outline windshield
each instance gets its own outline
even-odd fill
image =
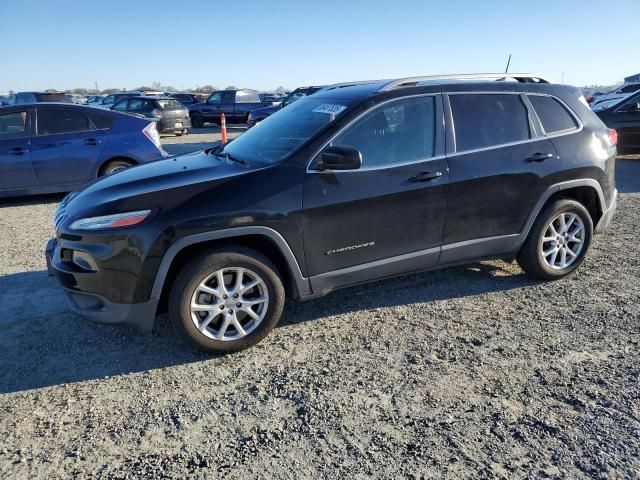
[[[316,99],[310,97],[298,101],[284,109],[278,111],[228,144],[223,152],[249,163],[275,163],[291,153],[318,133],[325,127],[346,112],[348,105],[335,103],[330,100]]]

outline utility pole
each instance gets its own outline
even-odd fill
[[[93,82],[95,83],[95,87],[96,93],[99,93],[99,88],[98,83],[97,81]]]
[[[561,81],[562,84],[564,84],[564,78],[565,72],[562,72]]]

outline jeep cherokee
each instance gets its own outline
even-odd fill
[[[281,316],[286,296],[302,300],[321,296],[337,288],[388,277],[491,258],[514,260],[532,277],[554,281],[571,273],[583,263],[594,234],[607,228],[617,204],[614,171],[617,138],[589,108],[578,88],[552,84],[538,75],[484,74],[425,77],[335,85],[298,101],[226,145],[131,168],[109,176],[63,199],[55,215],[56,238],[47,245],[48,265],[66,291],[74,311],[98,322],[135,324],[142,329],[150,329],[158,312],[165,309],[177,331],[196,347],[209,352],[233,352],[256,344],[272,330]]]

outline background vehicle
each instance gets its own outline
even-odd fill
[[[584,103],[579,89],[550,83],[534,74],[508,75],[517,81],[476,81],[506,77],[502,74],[438,76],[369,82],[325,90],[296,102],[224,146],[139,167],[102,180],[63,200],[57,214],[57,237],[46,246],[53,271],[71,299],[75,311],[95,321],[132,323],[150,329],[159,306],[168,306],[169,318],[183,338],[205,351],[232,352],[258,343],[275,326],[282,312],[285,295],[301,299],[315,298],[338,288],[402,274],[490,258],[515,259],[533,277],[550,280],[561,278],[576,270],[585,259],[593,234],[607,228],[617,205],[614,172],[616,137]]]
[[[86,104],[87,102],[87,97],[86,99],[84,95],[68,93],[65,95],[71,99],[73,103],[78,104]]]
[[[621,150],[640,151],[640,91],[631,97],[618,102],[606,108],[600,109],[596,113],[600,118],[608,127],[616,130],[618,134],[618,141]]]
[[[128,115],[71,104],[42,103],[38,104],[16,105],[0,109],[0,197],[69,191],[75,189],[96,178],[136,164],[151,162],[168,155],[161,148],[154,122]]]
[[[184,106],[189,106],[196,103],[201,103],[201,95],[193,93],[171,93],[166,96],[174,98],[180,101]]]
[[[87,96],[87,105],[97,107],[102,101],[102,99],[107,95],[90,95],[92,96]]]
[[[157,120],[156,127],[159,133],[173,133],[177,135],[181,135],[188,132],[188,128],[192,127],[188,110],[179,100],[170,97],[144,96],[135,97],[123,98],[113,105],[111,109],[115,111],[125,112],[139,115]]]
[[[127,98],[137,96],[141,96],[143,92],[135,91],[128,92],[121,92],[105,96],[99,103],[94,106],[101,108],[108,109],[112,106],[118,101],[123,98]]]
[[[19,92],[15,94],[15,100],[13,104],[24,104],[48,102],[67,103],[74,103],[66,94],[57,92]]]
[[[596,112],[601,109],[608,108],[616,103],[629,97],[635,93],[640,91],[640,82],[629,82],[631,83],[626,83],[613,91],[606,93],[595,98],[592,104],[592,109]]]
[[[189,107],[190,116],[193,127],[200,128],[207,122],[219,124],[221,113],[224,113],[228,123],[245,123],[250,112],[257,109],[272,105],[271,103],[261,102],[257,91],[249,89],[241,89],[237,90],[225,90],[213,92],[205,102],[191,105]]]
[[[322,86],[310,86],[308,87],[301,87],[296,89],[284,98],[279,105],[267,107],[255,110],[248,115],[247,124],[251,127],[260,122],[282,108],[306,96],[311,95],[324,87]]]

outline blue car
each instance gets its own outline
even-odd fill
[[[0,197],[72,191],[97,178],[139,164],[153,161],[169,156],[162,148],[155,122],[135,116],[72,104],[50,103],[38,103],[0,108]]]

